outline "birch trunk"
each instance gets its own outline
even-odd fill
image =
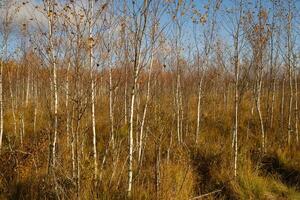
[[[234,149],[234,175],[235,179],[237,177],[238,165],[238,126],[239,120],[238,116],[239,112],[239,73],[240,67],[239,63],[240,55],[239,57],[240,47],[239,45],[240,41],[240,28],[242,19],[243,7],[243,2],[242,0],[239,2],[239,6],[238,17],[237,26],[234,32],[233,41],[234,39],[234,74],[235,78],[234,89],[234,122],[233,141],[232,146]]]
[[[3,81],[2,83],[3,77],[3,62],[1,59],[0,68],[0,153],[2,149],[2,145],[3,131]]]
[[[56,159],[55,161],[56,153],[57,132],[58,124],[58,118],[57,114],[58,110],[58,100],[57,79],[57,73],[56,60],[54,54],[53,30],[54,28],[54,4],[56,3],[48,1],[48,8],[47,12],[48,16],[48,23],[49,33],[48,31],[49,39],[49,50],[48,48],[50,58],[50,62],[52,66],[53,76],[52,74],[53,81],[53,85],[51,84],[53,88],[53,90],[54,108],[53,106],[54,117],[53,134],[51,134],[50,141],[49,150],[50,148],[49,163],[49,173],[51,173],[55,165]]]
[[[133,130],[134,116],[135,102],[137,86],[139,75],[139,71],[141,67],[142,55],[142,46],[143,38],[145,33],[147,22],[147,17],[150,1],[146,0],[144,0],[141,10],[139,12],[141,13],[139,17],[134,16],[134,22],[136,26],[136,30],[134,34],[134,41],[135,39],[134,46],[134,52],[133,75],[133,83],[131,93],[130,111],[129,126],[129,141],[128,164],[128,191],[127,189],[128,194],[127,194],[129,199],[133,198],[132,197],[132,193],[133,173]]]
[[[78,200],[80,199],[80,156],[79,139],[79,135],[78,131],[79,125],[79,120],[77,115],[75,134],[75,156],[76,172],[76,176],[75,174],[76,180],[76,195]],[[78,113],[76,114],[78,115]]]
[[[109,109],[110,123],[110,127],[112,146],[113,150],[115,148],[115,144],[114,129],[114,110],[113,93],[113,86],[112,71],[112,67],[110,62],[109,77]]]
[[[128,197],[131,198],[132,196],[132,186],[133,162],[133,132],[134,114],[134,108],[135,104],[136,90],[138,78],[138,74],[140,63],[140,59],[134,69],[134,77],[132,89],[131,94],[130,114],[129,123],[129,151],[128,170]],[[139,60],[140,58],[141,54],[140,56],[139,54]]]
[[[27,67],[28,72],[27,73],[27,82],[26,86],[27,84],[26,89],[26,97],[25,102],[26,108],[27,106],[29,101],[30,89],[30,74],[29,67]]]
[[[178,68],[177,66],[177,70],[176,87],[176,106],[177,128],[177,137],[178,143],[181,143],[181,139],[180,126],[180,96],[179,92],[180,86],[180,73]],[[177,65],[179,65],[178,62]]]
[[[0,61],[0,154],[2,149],[3,131],[4,120],[3,117],[4,113],[3,108],[3,71],[4,63],[2,58]],[[7,39],[8,37],[5,33],[4,42],[4,59],[8,58],[7,57]],[[6,26],[5,28],[7,28]]]
[[[16,114],[15,103],[15,99],[13,94],[12,83],[12,74],[9,79],[9,85],[10,83],[9,89],[10,89],[11,105],[12,112],[14,124],[14,134],[17,138],[17,123]]]
[[[70,60],[68,63],[66,79],[66,95],[65,99],[66,115],[67,113],[66,120],[66,126],[67,142],[68,147],[70,144],[70,121],[69,104],[69,94],[70,96],[69,91],[69,73],[71,65]]]
[[[23,139],[22,126],[19,126],[19,130],[20,144],[22,148],[23,146]],[[22,125],[22,117],[23,116],[19,115],[19,124]]]
[[[298,124],[298,88],[297,83],[298,85],[297,77],[297,73],[295,69],[294,70],[294,74],[295,90],[295,133],[297,145],[299,143],[299,139]]]
[[[143,113],[141,124],[139,140],[138,159],[138,163],[141,164],[141,159],[143,146],[144,136],[144,128],[147,111],[148,106],[150,98],[151,84],[151,80],[153,64],[154,49],[153,45],[154,41],[153,42],[154,38],[152,38],[152,45],[151,49],[150,62],[148,75],[147,88],[146,100],[144,108]]]
[[[38,100],[38,84],[35,80],[33,84],[34,84],[34,110],[33,125],[33,132],[35,135],[36,131],[36,128],[37,116]]]
[[[125,80],[124,95],[124,123],[126,126],[128,121],[127,118],[127,114],[128,116],[127,109],[127,99],[128,83],[128,76],[127,67],[127,63],[126,61],[125,68]]]
[[[235,45],[235,85],[234,89],[235,93],[234,102],[235,106],[234,113],[234,134],[233,138],[234,142],[234,176],[237,177],[237,170],[238,152],[238,111],[239,93],[238,89],[239,85],[239,34],[239,30],[238,30],[236,35],[235,36],[235,41],[234,39]]]
[[[292,115],[293,99],[293,92],[292,75],[292,71],[293,70],[289,69],[289,85],[290,93],[289,104],[288,121],[288,144],[290,147],[291,141],[292,125]]]
[[[156,192],[156,199],[160,199],[160,182],[161,184],[160,175],[160,164],[161,154],[161,150],[160,141],[157,141],[158,144],[154,145],[156,146],[156,155],[155,170],[155,174],[156,186],[155,184]]]
[[[256,85],[257,89],[256,87],[256,107],[259,119],[261,132],[262,146],[262,152],[265,152],[265,134],[263,118],[261,108],[261,97],[262,81],[262,69],[260,69],[259,75]]]
[[[196,139],[195,141],[197,145],[198,143],[198,142],[200,131],[200,122],[201,112],[201,108],[202,92],[202,85],[204,77],[204,72],[202,72],[203,74],[202,73],[198,86],[199,84],[198,89],[198,94],[197,111],[197,117],[196,134]]]
[[[138,76],[138,69],[135,69],[134,72],[134,81],[131,93],[130,115],[129,124],[129,152],[128,171],[128,197],[131,198],[132,196],[132,186],[133,162],[133,124],[134,108],[136,92],[136,87]]]
[[[94,5],[93,0],[89,0],[89,9],[90,13],[89,24],[89,46],[90,51],[89,53],[90,65],[90,69],[91,89],[91,108],[92,120],[93,140],[93,147],[94,167],[94,181],[96,186],[97,180],[98,169],[97,158],[97,149],[96,136],[97,138],[96,131],[95,111],[95,87],[93,74],[94,60],[93,50],[94,42],[92,30],[92,25],[93,9]]]
[[[293,91],[293,70],[291,64],[291,55],[292,51],[291,38],[291,31],[292,26],[291,21],[292,19],[291,6],[289,1],[289,7],[287,31],[287,61],[289,77],[289,84],[290,94],[289,103],[288,122],[288,144],[290,147],[291,140],[292,124],[292,117]]]
[[[150,97],[150,80],[151,72],[147,72],[149,73],[147,87],[147,91],[146,100],[144,108],[143,113],[141,124],[139,140],[138,153],[138,163],[141,163],[141,158],[143,146],[144,136],[144,128],[145,122],[147,111],[149,101]],[[152,64],[152,59],[151,62]],[[151,63],[150,65],[152,65]]]
[[[273,81],[272,94],[271,108],[270,119],[270,128],[273,129],[274,113],[275,96],[276,86],[276,80],[274,77]]]
[[[74,121],[74,105],[72,108],[71,126],[71,152],[72,168],[72,178],[75,179],[76,179],[76,168],[75,151],[75,138]]]
[[[285,83],[286,79],[285,78],[285,74],[283,74],[282,85],[281,103],[280,119],[281,127],[281,132],[283,136],[284,133],[284,129],[285,131],[284,127],[285,111],[284,113],[285,109]]]

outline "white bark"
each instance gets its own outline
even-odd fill
[[[271,130],[273,128],[274,114],[274,108],[275,100],[276,84],[276,80],[275,77],[273,81],[272,94],[271,108],[270,121],[270,126]]]
[[[160,199],[160,182],[161,184],[160,175],[160,166],[161,154],[161,150],[160,141],[157,141],[157,144],[155,146],[156,155],[155,170],[156,168],[155,172],[156,186],[155,184],[156,188],[156,199]]]
[[[152,1],[144,0],[142,8],[142,10],[138,11],[141,13],[139,18],[134,18],[135,25],[137,25],[136,30],[137,31],[133,34],[135,35],[134,53],[135,59],[134,57],[133,72],[133,83],[131,93],[130,111],[129,126],[129,142],[128,163],[128,187],[127,194],[129,199],[133,198],[132,197],[132,193],[133,173],[133,132],[134,126],[133,128],[134,118],[135,100],[136,96],[137,84],[139,76],[139,72],[141,67],[142,53],[142,42],[145,32],[147,20],[147,16],[149,7],[149,2],[151,2]]]
[[[70,61],[68,63],[66,79],[66,95],[65,100],[66,100],[65,104],[67,117],[66,115],[66,126],[67,142],[68,147],[70,144],[70,121],[69,104],[69,94],[70,96],[69,91],[69,72],[71,64]]]
[[[262,144],[262,152],[265,152],[265,134],[263,118],[261,108],[261,96],[262,80],[262,71],[260,71],[258,76],[259,76],[256,83],[256,98],[255,96],[256,103],[256,107],[260,123],[261,132]],[[261,68],[260,70],[262,70]]]
[[[50,147],[49,168],[49,172],[51,173],[55,165],[56,159],[56,146],[57,138],[58,118],[58,95],[57,76],[57,72],[56,59],[54,53],[54,43],[53,39],[54,21],[54,17],[55,13],[54,11],[55,3],[52,1],[48,1],[47,3],[48,25],[49,33],[48,31],[49,43],[49,47],[48,51],[50,58],[50,62],[52,69],[53,73],[52,76],[53,80],[53,84],[51,84],[51,87],[53,87],[53,104],[54,102],[53,109],[54,117],[53,134],[51,134],[50,141]]]
[[[113,93],[113,84],[112,69],[112,65],[110,60],[109,79],[109,108],[110,124],[111,134],[112,146],[113,150],[115,148],[115,144],[114,129],[114,110]]]
[[[93,147],[94,167],[94,180],[96,185],[97,176],[98,172],[97,153],[97,138],[96,129],[95,110],[95,86],[93,74],[94,60],[93,50],[94,42],[92,30],[92,26],[93,22],[92,23],[93,13],[93,9],[94,5],[93,0],[89,0],[90,17],[89,20],[89,45],[90,53],[89,57],[90,61],[90,68],[91,88],[91,104],[92,120],[93,140]]]
[[[234,175],[235,179],[237,177],[238,163],[238,126],[239,120],[238,116],[239,112],[239,71],[240,67],[239,63],[240,55],[239,57],[240,45],[240,28],[242,19],[243,7],[243,1],[241,0],[239,3],[238,18],[236,30],[235,29],[233,37],[234,43],[234,72],[235,78],[234,93],[234,127],[233,138],[234,158]]]
[[[72,109],[71,125],[71,152],[72,168],[72,176],[75,180],[76,176],[76,168],[75,153],[75,137],[74,122],[74,106]]]
[[[297,145],[299,142],[299,138],[298,123],[298,88],[297,84],[298,84],[297,78],[297,74],[296,70],[294,70],[295,76],[294,74],[295,78],[294,76],[295,86],[295,133]]]
[[[12,83],[12,75],[10,75],[9,80],[10,87],[9,85],[10,90],[11,104],[12,113],[13,117],[14,125],[14,135],[17,136],[17,123],[16,114],[15,103],[15,99],[13,94]]]
[[[27,73],[27,82],[26,86],[27,84],[26,89],[26,97],[25,102],[26,108],[27,106],[29,101],[30,89],[30,74],[29,67],[27,67],[28,72]]]
[[[281,103],[280,119],[281,127],[281,131],[283,135],[284,133],[284,115],[285,111],[284,113],[285,107],[285,83],[286,79],[285,78],[285,74],[283,74],[282,85]]]
[[[146,116],[149,102],[150,99],[151,83],[152,70],[153,64],[153,45],[152,43],[151,51],[151,55],[149,69],[148,75],[147,88],[146,100],[144,108],[143,113],[141,124],[139,140],[138,158],[138,162],[141,163],[141,159],[143,146],[144,136],[144,129]]]
[[[136,93],[136,89],[138,77],[139,64],[135,67],[134,72],[134,80],[132,89],[131,94],[131,100],[129,124],[129,152],[128,171],[128,197],[131,198],[132,194],[132,187],[133,163],[133,133],[134,113],[134,109]]]
[[[0,154],[2,149],[3,131],[4,120],[3,117],[4,113],[3,108],[3,70],[4,64],[3,60],[6,60],[7,58],[7,43],[8,37],[7,32],[3,32],[5,33],[4,38],[4,45],[3,52],[4,50],[3,56],[4,54],[3,58],[0,59]],[[8,28],[6,23],[5,28]],[[6,29],[5,31],[7,31]]]
[[[3,130],[3,81],[2,83],[3,77],[3,62],[1,59],[0,68],[0,151],[2,150],[2,146]]]
[[[181,139],[180,124],[180,96],[179,92],[180,88],[180,72],[178,68],[177,69],[176,87],[176,109],[177,125],[177,137],[178,143],[181,143]],[[179,65],[179,63],[176,64]]]
[[[127,114],[128,116],[127,111],[127,94],[128,86],[128,82],[127,73],[128,75],[127,68],[127,63],[126,61],[125,68],[125,81],[124,96],[124,123],[126,126],[128,121],[127,118]]]
[[[35,85],[34,88],[34,109],[33,124],[33,132],[35,135],[36,131],[36,126],[37,116],[38,100],[38,84],[37,82],[33,85]]]
[[[24,115],[22,112],[21,117],[21,135],[22,141],[25,135],[25,126],[24,119]],[[21,144],[22,146],[23,144],[23,140]]]
[[[292,124],[292,115],[293,97],[293,70],[291,64],[291,55],[292,51],[291,38],[291,29],[292,23],[291,25],[292,15],[290,6],[290,2],[289,4],[288,22],[287,33],[287,61],[289,77],[289,85],[290,93],[289,104],[288,123],[288,144],[290,147],[291,140]]]
[[[239,48],[239,30],[238,30],[236,35],[235,36],[235,77],[235,85],[234,89],[235,93],[234,102],[235,106],[234,115],[234,134],[233,138],[234,142],[234,175],[236,178],[237,174],[237,170],[238,152],[238,110],[239,92],[238,88],[239,86],[239,52],[238,54]]]

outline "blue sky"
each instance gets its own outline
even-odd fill
[[[234,3],[240,0],[223,0],[220,9],[217,14],[216,19],[217,24],[216,29],[217,36],[229,44],[232,44],[231,37],[226,29],[230,29],[232,28],[229,22],[232,17],[228,17],[228,15],[232,15],[227,13],[225,18],[223,13],[225,13],[228,8],[234,7]],[[193,24],[190,18],[190,14],[183,16],[183,21],[185,21],[183,25],[184,35],[183,33],[182,44],[187,48],[188,45],[194,45],[193,32]],[[18,24],[27,17],[27,19],[31,15],[38,15],[38,13],[32,9],[29,5],[27,8],[19,12],[19,17],[16,17],[17,24]],[[200,11],[203,14],[205,11],[204,6],[207,4],[208,0],[193,0],[194,4],[196,5],[196,9]],[[203,40],[201,38],[203,31],[207,26],[200,25],[196,25],[197,29],[197,34],[199,38],[199,44],[201,47]],[[19,36],[12,36],[10,42],[10,48],[12,49],[20,44],[20,40]],[[261,0],[263,7],[267,8],[271,14],[271,0]],[[256,0],[248,1],[250,0],[244,0],[244,2],[249,2],[252,4],[247,4],[248,9],[254,8],[258,1]],[[161,20],[164,24],[170,22],[170,14],[165,13]],[[294,12],[297,18],[294,22],[296,28],[300,28],[299,25],[300,16],[299,15],[300,12]],[[171,37],[174,32],[172,30],[172,25],[170,28],[166,29],[166,33]],[[287,3],[287,0],[281,0],[280,8],[286,7]],[[300,7],[300,0],[295,0],[296,11],[298,11]],[[39,0],[33,0],[34,3],[40,4],[43,1]],[[137,3],[141,3],[145,0],[137,0]],[[191,0],[187,0],[187,6]],[[104,1],[100,0],[97,2],[100,3]],[[215,2],[217,0],[211,0],[211,2]],[[299,35],[299,32],[296,34],[294,35]],[[37,18],[41,18],[39,15]],[[87,0],[83,2],[88,2]],[[131,2],[131,0],[126,1]],[[178,0],[175,1],[178,2]]]

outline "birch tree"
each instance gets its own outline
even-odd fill
[[[53,95],[53,116],[54,120],[53,125],[53,131],[50,135],[49,154],[49,164],[48,169],[49,174],[52,174],[55,166],[56,158],[56,152],[58,124],[58,95],[57,74],[57,68],[55,52],[54,39],[55,22],[57,17],[57,14],[55,8],[56,2],[53,0],[48,0],[44,2],[45,9],[47,10],[48,30],[48,42],[47,53],[49,56],[49,60],[52,71]]]
[[[20,6],[14,1],[8,2],[10,1],[4,1],[0,2],[0,8],[1,16],[0,14],[1,22],[1,35],[0,56],[0,152],[1,154],[2,146],[4,122],[4,103],[3,84],[3,69],[5,65],[8,60],[8,53],[9,37],[11,33],[13,19],[15,14],[19,12]]]
[[[137,5],[135,1],[131,1],[133,9],[131,13],[133,17],[132,21],[133,25],[133,52],[133,80],[131,92],[130,109],[130,113],[128,129],[129,139],[128,167],[128,198],[132,198],[133,171],[133,151],[134,145],[133,147],[134,118],[135,102],[137,86],[138,81],[140,72],[140,70],[143,65],[142,60],[143,62],[142,52],[143,54],[142,46],[146,28],[147,27],[149,7],[151,1],[145,0],[142,3]]]
[[[294,74],[293,69],[293,57],[292,34],[292,25],[293,15],[294,15],[292,11],[292,0],[290,0],[288,1],[287,20],[287,36],[286,47],[287,45],[286,63],[288,72],[289,82],[289,94],[290,92],[289,99],[289,104],[288,109],[289,107],[288,114],[288,144],[290,147],[291,143],[292,125],[293,107],[294,90],[293,85],[293,78]]]
[[[240,58],[239,54],[240,50],[240,37],[241,27],[243,8],[243,1],[241,0],[238,5],[238,16],[238,20],[236,23],[236,27],[233,33],[234,47],[234,78],[235,76],[234,83],[234,132],[233,136],[234,146],[234,176],[237,177],[238,151],[238,126],[239,120],[238,122],[239,108],[239,80],[240,62]]]
[[[215,1],[208,1],[208,2],[205,7],[205,13],[201,14],[200,13],[199,11],[194,11],[198,19],[197,21],[194,17],[192,18],[194,22],[198,22],[199,21],[203,26],[203,35],[204,45],[203,50],[202,63],[200,63],[200,51],[199,47],[197,43],[197,39],[196,37],[194,38],[195,42],[198,62],[197,63],[198,67],[197,71],[198,75],[197,100],[197,110],[196,133],[196,137],[195,141],[197,145],[198,141],[198,139],[200,132],[200,126],[201,108],[203,93],[203,84],[205,73],[205,71],[208,67],[209,62],[209,58],[212,48],[215,36],[216,18],[217,11],[218,11],[221,5],[221,1],[217,0]]]
[[[94,44],[93,31],[93,24],[96,22],[93,22],[93,14],[94,4],[94,0],[89,0],[89,17],[88,21],[89,39],[89,61],[90,69],[91,89],[91,113],[92,121],[93,141],[93,147],[94,167],[94,179],[95,185],[96,187],[98,170],[97,157],[97,142],[96,144],[97,139],[96,128],[95,109],[95,92],[94,75],[93,77],[94,71],[94,57],[93,48]]]
[[[240,92],[240,56],[242,48],[243,39],[244,35],[242,31],[242,25],[245,6],[247,2],[243,0],[234,1],[233,7],[226,10],[229,14],[229,18],[228,18],[230,26],[229,28],[225,28],[229,31],[230,36],[233,41],[233,55],[231,56],[232,60],[234,75],[234,101],[233,128],[232,139],[233,159],[233,165],[234,177],[237,177],[238,169],[238,155],[239,145],[238,141],[239,129],[239,114]]]
[[[262,152],[266,152],[265,143],[266,143],[264,118],[262,113],[262,109],[261,102],[263,78],[264,72],[264,56],[268,40],[270,35],[270,31],[268,23],[268,14],[266,10],[262,7],[261,0],[258,6],[257,21],[255,21],[255,17],[249,11],[247,18],[247,23],[250,27],[248,29],[246,33],[252,49],[254,66],[255,81],[254,88],[254,97],[256,105],[256,109],[257,111],[260,124],[261,134],[261,148]]]

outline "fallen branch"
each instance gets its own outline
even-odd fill
[[[194,197],[189,200],[195,200],[200,199],[204,197],[210,196],[210,195],[223,191],[220,189],[209,193],[208,193],[195,197]]]

